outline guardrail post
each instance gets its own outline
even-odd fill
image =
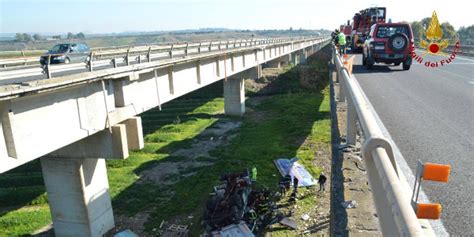
[[[172,59],[173,57],[173,52],[174,44],[171,44],[171,47],[169,53],[169,58]]]
[[[346,129],[346,144],[350,145],[354,145],[356,144],[357,126],[357,114],[354,103],[351,99],[347,98],[347,108]]]
[[[218,48],[219,52],[221,49],[221,42],[219,41]]]
[[[89,69],[90,72],[94,71],[93,70],[93,57],[94,55],[93,51],[91,51],[89,57],[89,61],[88,59],[87,65]]]
[[[208,52],[211,52],[212,48],[212,42],[210,42],[208,48]]]
[[[48,55],[47,63],[44,68],[44,71],[47,77],[47,79],[48,79],[52,78],[51,74],[50,65],[51,59],[51,55]]]
[[[189,43],[186,42],[185,52],[185,56],[188,56],[188,49]]]
[[[114,58],[111,60],[111,64],[112,64],[114,68],[117,68],[117,62],[116,58]]]
[[[129,66],[130,64],[129,56],[130,52],[130,48],[128,48],[127,51],[127,53],[125,57],[126,65]]]
[[[339,100],[340,102],[344,102],[345,100],[345,83],[346,83],[342,75],[342,68],[340,68],[336,70],[337,72],[337,80],[339,83]]]
[[[226,49],[229,49],[229,39],[226,44]]]
[[[198,48],[198,54],[202,53],[201,52],[202,41],[201,43],[200,41]]]
[[[150,62],[151,62],[151,46],[150,46],[147,53],[146,58],[147,56],[147,61]]]

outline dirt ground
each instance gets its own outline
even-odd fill
[[[360,133],[357,134],[357,141],[355,146],[345,146],[346,120],[346,112],[347,106],[345,102],[339,102],[339,83],[334,82],[332,88],[332,96],[331,100],[333,128],[333,179],[332,193],[333,211],[333,230],[334,236],[381,236],[378,220],[372,196],[371,190],[368,184],[368,179],[360,151],[362,137]],[[342,204],[350,204],[355,204],[355,208],[346,208]]]

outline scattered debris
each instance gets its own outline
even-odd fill
[[[114,235],[114,237],[137,237],[139,236],[130,230],[128,229],[123,231],[122,231]]]
[[[309,173],[304,167],[304,166],[298,163],[298,158],[294,157],[296,158],[288,159],[279,159],[274,161],[275,164],[282,176],[290,175],[292,177],[296,177],[299,181],[298,186],[304,186],[306,187],[315,185],[317,182]]]
[[[204,221],[207,230],[213,230],[227,226],[233,223],[238,223],[243,219],[249,199],[249,196],[251,192],[251,183],[248,170],[241,173],[235,173],[225,174],[221,176],[221,180],[223,183],[214,187],[214,191],[207,203],[207,207],[205,212]]]
[[[362,167],[361,166],[359,163],[354,161],[356,167],[360,170],[364,172],[366,171],[366,169]]]
[[[342,206],[347,209],[356,208],[357,206],[357,202],[354,200],[349,200],[351,201],[346,201],[341,203]]]
[[[241,221],[238,225],[236,224],[229,225],[223,228],[219,231],[213,231],[211,234],[212,237],[253,237],[255,236],[252,232],[248,227],[244,221]]]
[[[203,224],[207,232],[202,236],[222,236],[234,236],[236,235],[221,235],[228,233],[221,231],[229,229],[231,234],[236,230],[236,226],[245,223],[250,232],[258,236],[262,234],[267,227],[282,221],[291,228],[297,223],[292,220],[282,220],[286,217],[278,208],[276,204],[276,199],[281,197],[279,193],[270,191],[266,189],[258,190],[253,188],[249,170],[245,170],[244,172],[225,174],[221,176],[222,183],[214,187],[207,204],[203,220]]]
[[[297,225],[296,221],[288,217],[284,217],[279,223],[283,225],[287,226],[293,229],[297,229]]]
[[[162,221],[159,227],[159,229],[158,233],[161,234],[158,236],[167,237],[187,237],[189,233],[189,230],[187,225],[181,225],[171,224],[165,221]]]
[[[306,221],[310,219],[310,216],[308,214],[304,214],[301,218],[302,220]]]

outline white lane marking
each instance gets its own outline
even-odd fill
[[[395,158],[398,165],[408,182],[411,187],[413,187],[415,178],[412,171],[404,158],[395,142],[393,140],[388,131],[382,122],[380,118],[372,105],[365,94],[363,93],[364,96],[374,114],[376,121],[380,128],[384,136],[391,142]],[[433,220],[429,222],[433,230],[437,236],[449,236],[449,234],[442,223],[441,219],[437,220]],[[428,196],[424,192],[421,187],[419,196],[419,200],[425,203],[430,203]]]

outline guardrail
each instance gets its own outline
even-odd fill
[[[194,42],[182,42],[171,44],[153,44],[141,46],[131,46],[125,45],[121,46],[103,47],[91,48],[91,50],[94,54],[94,59],[98,59],[119,54],[124,54],[128,52],[132,55],[139,53],[144,53],[145,56],[152,52],[160,51],[166,51],[170,49],[176,49],[189,50],[210,47],[225,47],[225,49],[242,47],[242,45],[246,46],[258,45],[278,42],[283,39],[277,38],[273,38],[269,39],[244,39],[220,41]],[[38,65],[40,56],[30,57],[26,57],[21,57],[0,59],[0,67],[4,68],[14,66],[29,66],[32,64]],[[285,40],[294,40],[299,38],[289,38]],[[143,59],[148,59],[148,57]]]
[[[0,59],[0,67],[6,68],[8,66],[21,65],[26,66],[31,63],[39,63],[39,56],[35,57],[25,57],[6,59]]]
[[[463,45],[461,44],[459,49],[458,54],[470,56],[474,56],[474,46],[470,45]],[[455,45],[449,45],[446,49],[447,52],[453,52],[455,48]]]
[[[287,38],[259,39],[224,41],[213,42],[187,43],[164,45],[139,46],[128,48],[122,48],[109,50],[103,49],[96,51],[91,51],[85,62],[79,63],[56,65],[50,64],[52,55],[48,59],[46,64],[41,67],[4,71],[0,73],[0,80],[39,75],[43,74],[49,79],[53,77],[52,73],[71,71],[85,68],[89,71],[93,71],[99,68],[127,66],[133,64],[137,64],[154,61],[167,60],[181,57],[185,58],[191,55],[199,55],[203,53],[220,52],[220,51],[238,49],[253,48],[257,47],[263,49],[269,45],[273,46],[281,44],[296,43],[304,42],[316,39],[323,38],[321,37],[314,38]]]
[[[423,224],[423,228],[410,202],[410,198],[412,191],[401,173],[395,160],[391,143],[383,134],[381,129],[377,123],[375,114],[372,110],[370,104],[355,77],[350,75],[333,46],[332,63],[337,73],[337,82],[339,82],[339,101],[347,101],[347,127],[346,139],[347,145],[356,145],[357,120],[358,121],[362,131],[365,140],[361,149],[374,199],[382,232],[384,236],[423,236],[433,230],[429,225]]]

